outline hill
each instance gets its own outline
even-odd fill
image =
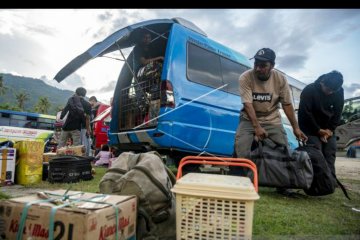
[[[0,104],[2,105],[8,103],[13,106],[17,106],[17,102],[15,96],[21,92],[27,93],[29,100],[27,100],[24,106],[24,111],[34,112],[34,107],[37,103],[40,97],[47,97],[51,104],[48,114],[55,115],[59,107],[64,107],[67,100],[74,92],[67,90],[63,90],[49,85],[39,79],[32,78],[12,75],[11,74],[1,73],[3,77],[3,84],[7,89],[4,95],[0,96]]]

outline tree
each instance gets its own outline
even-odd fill
[[[22,110],[24,110],[24,105],[27,100],[29,100],[29,96],[28,94],[24,92],[19,92],[21,93],[15,94],[16,99],[18,103],[18,107]]]
[[[4,82],[3,75],[0,75],[0,95],[4,95],[7,89],[8,89],[4,84]]]
[[[48,98],[46,97],[40,97],[38,101],[38,102],[35,107],[35,111],[40,113],[47,114],[48,114],[48,111],[51,106],[51,104]]]
[[[20,111],[19,107],[11,105],[11,104],[7,102],[8,103],[4,103],[0,104],[0,109],[8,110],[19,111]]]

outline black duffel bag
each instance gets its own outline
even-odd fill
[[[276,143],[270,139],[267,138],[261,141],[254,141],[252,150],[249,157],[257,166],[259,182],[259,186],[304,189],[310,188],[313,178],[313,167],[309,156],[306,151],[289,150],[287,146]]]
[[[94,157],[86,157],[71,155],[65,155],[58,157],[54,158],[49,161],[48,180],[51,183],[72,183],[77,182],[81,180],[89,180],[94,179],[91,172],[92,168],[91,163],[94,159]]]
[[[312,163],[314,175],[313,181],[310,188],[304,190],[307,195],[314,196],[321,196],[328,195],[334,193],[337,184],[338,184],[347,198],[350,199],[347,192],[345,188],[340,181],[339,181],[334,173],[332,173],[329,167],[323,154],[316,146],[312,144],[301,146],[296,149],[298,150],[307,152],[310,157]]]

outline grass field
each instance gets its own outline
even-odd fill
[[[348,190],[351,200],[347,200],[339,188],[337,188],[335,193],[331,195],[322,197],[312,197],[303,195],[298,198],[291,198],[285,197],[276,193],[273,188],[260,187],[259,193],[260,199],[255,202],[254,218],[253,225],[253,239],[360,239],[360,212],[355,212],[352,208],[360,209],[360,191]],[[105,173],[106,168],[96,168],[95,178],[90,181],[84,181],[72,184],[71,190],[90,192],[99,192],[98,184],[100,180]],[[67,189],[70,184],[51,184],[47,182],[42,182],[36,185],[26,186],[31,188],[52,189]],[[341,180],[348,186],[357,186],[356,189],[359,189],[360,181],[356,180]],[[0,193],[0,199],[9,197]]]

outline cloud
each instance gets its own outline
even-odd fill
[[[345,99],[348,98],[360,96],[360,84],[358,83],[353,83],[349,85],[345,85],[344,83],[343,87],[345,96]]]
[[[7,69],[11,69],[11,71],[19,72],[26,76],[34,76],[34,71],[41,66],[45,67],[42,63],[44,49],[41,45],[25,36],[20,33],[17,33],[13,35],[8,35],[0,34],[0,52],[2,57],[0,59],[0,67]]]
[[[290,55],[291,54],[284,56],[283,55],[277,64],[280,70],[281,69],[287,69],[288,71],[292,70],[296,70],[303,67],[305,65],[306,61],[308,58],[308,56],[304,55],[298,55],[294,54]]]
[[[98,15],[98,19],[101,21],[103,21],[112,20],[110,19],[114,16],[113,15],[111,12],[107,11],[106,12]]]
[[[30,25],[26,26],[25,25],[26,30],[30,32],[31,33],[38,33],[46,35],[54,36],[55,34],[54,35],[55,30],[41,25],[33,25],[29,26]]]
[[[85,83],[86,82],[85,79],[76,73],[74,73],[70,75],[64,80],[60,83],[55,84],[55,86],[61,88],[73,91],[78,87],[82,87],[86,86]],[[53,82],[51,85],[54,86]],[[51,80],[54,82],[57,82],[53,80]]]
[[[103,93],[113,93],[114,90],[116,85],[116,81],[111,81],[105,86],[104,86],[99,89],[88,90],[88,93],[91,94],[95,94],[100,92]]]

